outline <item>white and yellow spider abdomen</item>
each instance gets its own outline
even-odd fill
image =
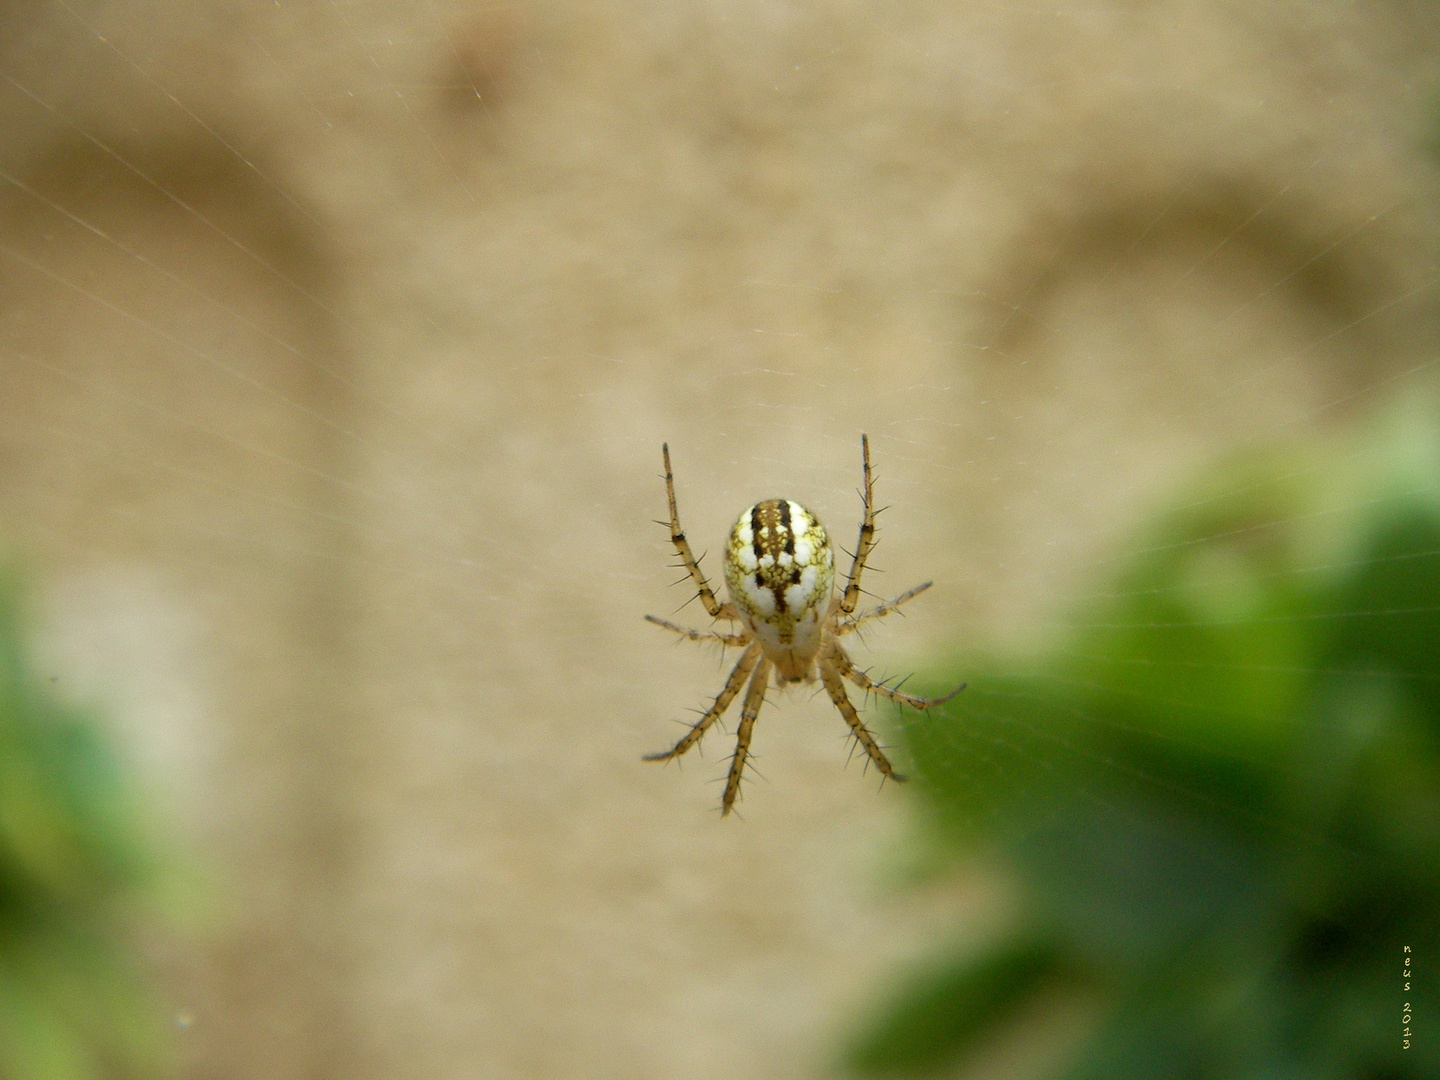
[[[732,528],[723,564],[731,601],[784,679],[803,678],[819,646],[822,626],[828,614],[834,576],[834,557],[827,533],[816,517],[798,503],[788,500],[767,500],[746,510]]]

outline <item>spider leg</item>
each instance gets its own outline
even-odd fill
[[[726,709],[738,693],[746,678],[756,666],[762,656],[759,643],[753,643],[742,655],[732,671],[724,687],[712,705],[670,751],[643,756],[645,761],[666,761],[684,754],[700,739],[708,728]]]
[[[846,588],[839,604],[839,611],[848,616],[855,611],[860,595],[860,580],[868,557],[875,544],[875,515],[873,495],[873,483],[868,446],[868,438],[862,433],[863,483],[864,514]]]
[[[843,648],[836,643],[832,646],[831,659],[838,672],[866,692],[882,696],[898,704],[905,705],[921,711],[947,702],[965,688],[966,684],[961,685],[942,697],[930,699],[916,697],[872,680],[863,672],[858,669]]]
[[[768,659],[762,659],[756,668],[747,689],[737,736],[737,743],[723,796],[722,817],[729,814],[738,793],[750,745],[753,727],[763,702],[772,664]]]
[[[896,597],[864,612],[839,622],[832,633],[840,636],[854,631],[864,624],[876,619],[886,616],[931,587],[932,582],[925,582]]]
[[[714,631],[704,631],[683,627],[652,615],[643,616],[647,621],[670,630],[692,641],[717,641],[728,647],[740,647],[749,643],[752,638],[746,633],[724,634]]]
[[[846,693],[839,671],[830,657],[822,657],[818,663],[822,681],[833,702],[849,726],[856,740],[885,777],[901,782],[906,778],[895,772],[871,733],[867,730]]]
[[[671,539],[698,590],[699,597],[712,618],[731,618],[725,611],[726,605],[722,606],[717,600],[694,556],[679,522],[668,444],[662,444],[670,520]]]

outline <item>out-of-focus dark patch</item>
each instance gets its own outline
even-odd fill
[[[448,107],[459,112],[480,111],[498,104],[504,95],[525,37],[523,24],[518,14],[510,8],[484,8],[459,19],[449,28],[444,41],[440,80]]]

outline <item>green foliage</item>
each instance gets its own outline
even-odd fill
[[[1361,439],[1302,454],[1260,455],[1223,469],[1159,521],[1115,567],[1108,589],[1081,606],[1062,645],[1027,660],[961,657],[932,680],[937,688],[964,676],[971,685],[940,717],[906,724],[928,819],[942,852],[997,854],[1018,876],[1026,902],[1004,940],[918,975],[853,1046],[848,1063],[865,1075],[915,1073],[952,1065],[1004,1023],[1034,1012],[1042,982],[1082,985],[1101,1002],[1094,1030],[1058,1074],[1067,1078],[1156,1077],[1418,1078],[1440,1076],[1440,1043],[1432,1024],[1440,1005],[1440,543],[1440,433],[1422,402]],[[1401,1009],[1408,1001],[1428,1025],[1404,1047]],[[1027,957],[1028,975],[1015,975],[1014,957]]]
[[[123,945],[136,898],[149,873],[124,780],[93,719],[59,704],[26,664],[17,591],[9,579],[0,575],[0,1075],[7,1080],[67,1080],[154,1075],[160,1068],[154,1006]]]

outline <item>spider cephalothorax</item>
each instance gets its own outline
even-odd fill
[[[728,634],[687,629],[651,615],[645,618],[692,640],[712,640],[745,650],[713,704],[670,751],[648,756],[645,760],[668,760],[686,753],[725,710],[749,678],[736,743],[722,803],[722,816],[730,812],[738,793],[752,734],[772,668],[780,683],[820,680],[860,746],[885,777],[901,781],[848,698],[842,676],[866,691],[921,710],[946,702],[964,686],[939,699],[920,699],[873,681],[857,669],[837,639],[866,622],[888,614],[929,587],[929,581],[866,612],[855,615],[864,565],[874,545],[875,515],[867,438],[862,435],[864,517],[846,588],[841,597],[833,597],[834,557],[826,530],[812,513],[793,500],[777,499],[758,503],[741,514],[730,533],[723,564],[730,602],[722,605],[715,597],[679,525],[668,444],[663,449],[672,539],[710,616],[741,624],[739,632]]]

